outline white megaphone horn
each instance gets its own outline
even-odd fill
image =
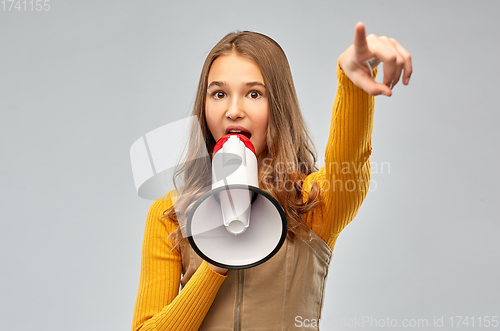
[[[212,160],[212,190],[203,195],[194,205],[188,215],[186,230],[189,242],[198,255],[212,264],[227,269],[241,269],[253,267],[265,262],[278,252],[285,240],[287,232],[287,224],[285,212],[277,200],[265,191],[259,188],[257,161],[254,146],[247,137],[239,134],[228,134],[219,139],[214,149]]]

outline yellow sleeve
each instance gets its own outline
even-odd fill
[[[226,276],[221,275],[211,270],[205,260],[179,294],[180,279],[182,271],[181,254],[176,250],[170,251],[172,245],[167,236],[176,228],[171,222],[162,220],[159,218],[165,210],[173,204],[169,193],[165,198],[161,198],[152,204],[147,216],[142,250],[140,280],[133,318],[132,331],[161,330],[198,330],[216,295]]]
[[[353,84],[337,62],[337,70],[338,86],[333,106],[330,131],[325,154],[325,165],[319,171],[308,176],[304,183],[304,189],[309,192],[313,181],[317,179],[322,190],[322,197],[326,207],[316,212],[310,221],[309,226],[333,249],[336,240],[341,231],[353,220],[367,194],[370,180],[370,156],[372,149],[371,140],[373,127],[374,105],[374,97]],[[374,80],[378,70],[374,68],[373,75]]]

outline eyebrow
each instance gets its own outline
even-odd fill
[[[227,85],[226,82],[217,81],[213,81],[208,85],[207,89],[209,89],[213,86],[216,86],[223,87]],[[257,86],[261,86],[265,89],[265,85],[260,82],[256,81],[252,81],[254,82],[249,82],[245,83],[245,86],[250,87]]]

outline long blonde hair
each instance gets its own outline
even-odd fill
[[[318,183],[314,182],[308,196],[304,200],[302,185],[304,178],[311,173],[317,171],[315,150],[301,113],[288,61],[282,48],[271,38],[259,33],[247,31],[238,31],[226,35],[209,53],[204,63],[201,73],[192,115],[197,116],[202,135],[191,134],[186,155],[203,155],[201,148],[211,153],[216,143],[207,125],[205,114],[205,104],[209,70],[213,62],[217,57],[233,53],[253,60],[259,67],[263,76],[269,103],[269,120],[266,139],[266,148],[258,157],[259,171],[259,186],[276,198],[283,208],[287,217],[288,225],[287,238],[292,239],[296,236],[306,238],[310,232],[303,220],[303,215],[322,203],[320,196],[321,192]],[[183,238],[185,227],[185,220],[194,203],[211,188],[211,159],[206,157],[182,164],[175,170],[174,183],[182,176],[182,187],[176,187],[178,199],[173,206],[165,211],[162,217],[180,226],[168,236],[175,247],[187,242],[187,238]]]

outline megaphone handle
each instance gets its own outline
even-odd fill
[[[213,271],[218,273],[224,276],[227,276],[228,270],[229,269],[227,269],[213,265],[207,261],[208,265]]]

